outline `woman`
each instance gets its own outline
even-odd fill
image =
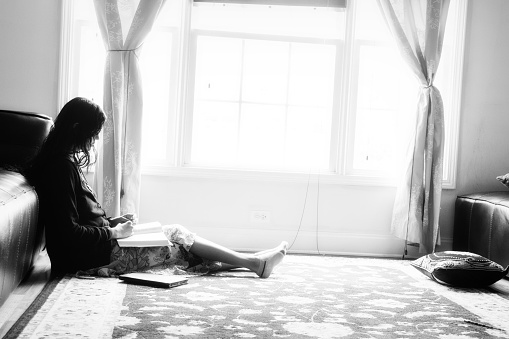
[[[113,218],[108,218],[98,202],[81,169],[92,165],[91,152],[106,119],[105,114],[99,106],[91,101],[78,97],[70,101],[64,106],[56,119],[53,127],[27,172],[27,176],[34,186],[38,194],[40,203],[39,221],[45,228],[47,250],[54,272],[70,272],[85,271],[90,274],[108,275],[116,275],[131,271],[148,269],[157,265],[181,265],[188,271],[207,272],[241,267],[249,269],[262,278],[269,277],[274,267],[282,261],[286,253],[287,243],[283,242],[276,248],[253,254],[238,253],[195,235],[180,225],[163,226],[163,230],[171,243],[169,247],[120,248],[115,239],[129,237],[133,232],[134,215],[129,215]]]

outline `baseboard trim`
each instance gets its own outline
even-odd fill
[[[238,251],[253,252],[277,246],[283,240],[287,240],[290,246],[289,253],[300,254],[315,254],[391,258],[403,258],[405,246],[404,240],[399,239],[389,234],[371,234],[328,232],[321,231],[317,234],[313,231],[300,231],[296,238],[294,231],[276,229],[228,228],[193,227],[192,230],[201,236],[224,246]],[[423,255],[418,247],[408,246],[405,259],[417,258]],[[452,248],[452,239],[442,239],[440,250],[447,250]]]

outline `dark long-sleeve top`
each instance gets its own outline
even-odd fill
[[[37,182],[35,186],[39,198],[40,210],[39,217],[42,224],[45,228],[47,250],[52,266],[52,271],[63,272],[74,272],[78,270],[84,270],[109,264],[111,249],[111,238],[110,225],[105,213],[98,202],[93,192],[89,187],[80,169],[73,160],[62,156],[55,159],[39,170]]]

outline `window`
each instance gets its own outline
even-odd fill
[[[276,173],[280,175],[321,173],[334,182],[384,181],[395,176],[402,160],[416,104],[418,85],[402,60],[384,23],[375,0],[347,1],[328,1],[330,7],[272,5],[181,0],[167,2],[144,46],[140,57],[144,87],[143,164],[145,169],[165,173]],[[78,94],[102,102],[102,76],[105,52],[97,26],[92,1],[75,0],[64,4],[61,103]],[[436,83],[444,98],[446,125],[444,187],[454,187],[455,161],[464,31],[465,1],[451,2],[442,57]]]
[[[345,132],[348,136],[346,140],[346,153],[344,161],[344,167],[345,173],[358,175],[362,174],[367,175],[372,172],[378,172],[378,176],[397,172],[405,150],[407,134],[412,128],[409,124],[412,114],[416,109],[418,85],[400,57],[389,31],[384,27],[385,23],[375,2],[361,1],[355,3],[355,17],[350,46],[350,67],[346,86],[349,90],[347,97],[347,128]]]
[[[185,136],[186,144],[184,166],[273,170],[296,170],[309,171],[310,167],[325,171],[330,171],[330,156],[333,115],[334,84],[339,81],[335,69],[344,47],[345,10],[339,9],[304,7],[251,5],[202,3],[193,6],[190,36],[191,45],[190,52],[191,68],[195,73],[188,78],[189,98],[188,130],[192,132]]]

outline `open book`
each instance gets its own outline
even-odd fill
[[[162,226],[160,222],[149,222],[151,223],[146,223],[134,225],[133,233],[130,237],[119,239],[117,241],[120,247],[147,247],[168,246],[169,242],[168,240],[162,231]]]

